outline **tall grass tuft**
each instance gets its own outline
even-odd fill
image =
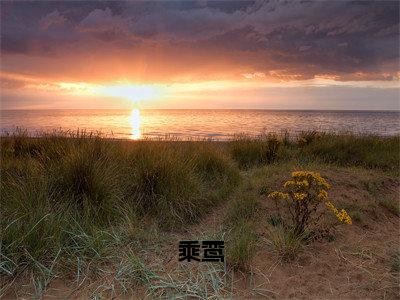
[[[51,163],[48,168],[47,174],[50,184],[50,192],[49,196],[56,203],[61,202],[66,204],[73,209],[80,212],[82,218],[91,223],[102,225],[114,222],[119,216],[119,210],[118,205],[120,204],[123,194],[120,186],[122,182],[118,166],[109,156],[96,154],[96,149],[87,145],[79,149],[74,148],[60,161]]]
[[[306,236],[305,234],[298,234],[293,230],[279,224],[276,226],[269,226],[268,231],[267,243],[283,260],[288,261],[294,260],[302,250],[304,247]]]
[[[203,186],[201,180],[195,173],[193,159],[186,157],[182,157],[179,152],[173,150],[168,148],[163,145],[149,143],[141,145],[132,151],[129,157],[125,168],[128,193],[126,203],[133,206],[136,211],[142,215],[147,214],[155,217],[163,227],[170,227],[187,222],[191,223],[197,220],[201,212],[207,205],[207,199],[202,191]]]
[[[386,170],[398,170],[400,158],[400,136],[388,137],[381,137],[373,135],[336,134],[326,133],[314,133],[307,135],[308,139],[305,143],[302,139],[298,140],[302,148],[302,154],[321,159],[325,162],[330,163],[336,163],[340,165],[349,166],[353,165],[371,168],[380,168]]]
[[[235,270],[248,270],[251,260],[255,253],[254,253],[257,237],[253,229],[246,221],[242,220],[233,227],[232,231],[228,234],[227,243],[227,247],[226,252],[228,265]]]
[[[250,194],[245,195],[237,196],[232,200],[230,201],[228,209],[226,214],[225,221],[226,225],[232,225],[239,224],[243,221],[248,221],[252,219],[256,212],[259,205],[257,196]]]
[[[273,162],[278,159],[282,149],[282,143],[276,135],[271,135],[261,136],[255,139],[247,136],[241,135],[243,136],[237,136],[236,139],[230,142],[231,154],[234,160],[236,160],[242,168],[248,168],[255,165],[260,165],[269,164]]]
[[[242,180],[238,169],[232,161],[224,149],[220,147],[212,147],[208,144],[201,145],[200,143],[196,145],[192,145],[189,156],[193,157],[196,173],[200,176],[206,187],[206,191],[205,191],[212,203],[217,203],[226,198],[232,191],[237,184]]]

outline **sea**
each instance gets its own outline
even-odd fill
[[[244,109],[194,110],[190,109],[174,110],[139,109],[135,108],[130,110],[79,109],[53,110],[4,110],[0,111],[1,120],[0,125],[2,136],[23,130],[30,135],[39,135],[44,133],[64,131],[75,132],[80,131],[93,132],[109,138],[128,139],[165,138],[227,140],[239,134],[254,136],[269,133],[281,133],[286,131],[295,136],[302,132],[311,130],[337,133],[348,132],[359,134],[364,133],[388,136],[400,134],[400,111],[339,111],[317,110],[260,110]]]

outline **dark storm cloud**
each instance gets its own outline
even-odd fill
[[[152,46],[171,52],[172,47],[176,52],[165,68],[171,67],[171,72],[179,72],[173,65],[185,63],[194,65],[195,59],[209,65],[222,58],[233,65],[235,72],[262,72],[271,77],[294,79],[306,79],[322,74],[345,80],[358,80],[393,79],[398,76],[399,40],[399,1],[316,1],[264,1],[225,1],[115,2],[89,1],[41,2],[2,2],[1,49],[3,54],[25,54],[29,56],[56,56],[67,51],[79,53],[84,50],[102,47],[106,50],[122,49],[136,53],[138,47],[147,53],[146,58],[151,59]],[[185,58],[178,55],[186,50]]]

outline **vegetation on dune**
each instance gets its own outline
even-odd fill
[[[334,163],[346,166],[360,166],[370,168],[378,168],[388,170],[398,171],[400,158],[400,136],[388,137],[381,137],[373,135],[337,134],[328,133],[308,132],[301,135],[298,140],[299,146],[303,155],[321,159],[325,162],[330,163]]]
[[[388,176],[397,176],[400,138],[312,133],[305,133],[298,138],[291,138],[287,132],[284,136],[267,135],[254,139],[239,135],[235,140],[224,142],[196,141],[115,141],[101,138],[94,134],[81,133],[45,134],[39,137],[29,137],[21,132],[1,138],[1,173],[0,190],[1,194],[0,271],[5,283],[1,288],[1,297],[16,280],[29,277],[38,297],[43,293],[55,277],[73,278],[78,287],[88,281],[102,279],[101,292],[109,296],[119,292],[133,293],[136,285],[145,285],[149,295],[165,295],[166,290],[181,296],[192,295],[206,298],[210,290],[220,295],[226,282],[226,268],[248,272],[256,251],[263,242],[280,256],[288,260],[295,258],[308,242],[310,225],[317,216],[315,208],[323,204],[345,223],[362,223],[365,215],[374,213],[375,207],[382,207],[393,216],[399,216],[399,204],[380,192],[384,183],[373,180],[358,182],[377,206],[338,202],[348,211],[336,209],[327,198],[328,183],[317,172],[295,172],[292,179],[284,183],[284,192],[273,192],[287,173],[304,165],[313,170],[316,162],[325,166],[343,166],[374,170]],[[180,234],[215,211],[218,206],[224,207],[221,220],[226,248],[227,265],[208,270],[202,277],[191,277],[190,286],[159,275],[155,270],[160,266],[150,266],[140,252],[146,243],[153,243],[151,248],[171,233]],[[279,214],[271,207],[267,207],[267,218],[264,213],[267,195],[279,199],[279,205],[287,204],[292,213]],[[260,231],[260,219],[268,223],[265,238]],[[392,269],[398,270],[398,254],[393,257]]]
[[[350,225],[352,224],[352,219],[345,209],[339,211],[329,199],[327,190],[332,187],[318,172],[304,171],[295,171],[291,174],[292,179],[287,181],[283,184],[284,192],[278,191],[271,192],[268,196],[269,200],[273,200],[276,211],[269,217],[268,236],[267,242],[284,260],[291,260],[295,259],[306,243],[316,235],[320,234],[321,230],[325,231],[324,235],[329,234],[333,226],[332,224],[326,228],[321,228],[321,224],[325,221],[324,216],[327,210],[334,214],[337,219],[341,222]]]
[[[32,138],[19,135],[2,139],[1,163],[2,167],[1,186],[2,227],[1,238],[2,274],[13,277],[25,270],[31,270],[37,273],[54,265],[73,271],[91,265],[87,260],[99,262],[108,260],[102,256],[112,252],[117,244],[113,239],[115,227],[123,227],[125,223],[138,224],[146,220],[157,223],[161,227],[168,230],[181,228],[195,222],[214,205],[226,198],[234,186],[240,180],[239,171],[232,161],[218,149],[211,146],[205,146],[198,150],[191,143],[181,143],[179,147],[163,142],[144,141],[137,143],[123,143],[103,140],[96,136],[75,136],[68,138],[61,136],[46,136],[42,138]],[[124,240],[123,231],[117,233],[119,242]]]
[[[248,270],[251,260],[254,255],[257,238],[255,231],[255,225],[252,221],[259,205],[257,196],[253,194],[244,193],[241,189],[230,202],[225,217],[225,225],[228,230],[227,239],[227,249],[226,253],[229,266],[236,270]]]
[[[344,209],[338,210],[328,199],[328,194],[327,190],[331,188],[330,184],[318,173],[307,171],[296,171],[292,173],[292,180],[289,180],[284,183],[285,192],[278,192],[276,191],[269,194],[268,197],[273,199],[278,210],[281,208],[286,208],[286,214],[290,216],[291,224],[287,224],[292,227],[293,233],[296,235],[301,235],[307,230],[311,230],[315,227],[318,226],[325,211],[320,209],[321,204],[324,204],[337,218],[341,222],[351,225],[352,223],[351,217],[348,214]]]
[[[260,136],[256,139],[241,135],[238,135],[230,144],[230,149],[233,159],[237,161],[240,166],[244,168],[248,168],[255,165],[260,165],[273,163],[275,161],[279,158],[282,152],[282,141],[275,135],[264,135]]]
[[[290,261],[295,259],[303,248],[307,240],[307,236],[304,232],[300,234],[295,232],[292,228],[285,227],[282,223],[274,223],[273,226],[268,226],[268,236],[266,240],[267,245],[273,249],[280,257],[286,261]]]
[[[226,254],[229,266],[236,270],[240,270],[245,271],[249,269],[251,262],[252,257],[253,259],[257,238],[254,229],[249,222],[244,221],[246,220],[241,220],[240,222],[236,223],[229,233],[229,237],[226,242],[228,246]]]

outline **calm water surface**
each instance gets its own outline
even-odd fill
[[[279,132],[286,130],[296,133],[305,130],[314,130],[336,132],[374,133],[381,135],[392,135],[400,133],[400,112],[380,111],[296,111],[262,110],[142,110],[134,109],[132,110],[9,110],[1,111],[1,133],[16,131],[17,127],[24,128],[32,134],[60,129],[71,130],[83,129],[89,131],[99,131],[103,134],[111,137],[135,139],[146,137],[162,137],[170,135],[182,138],[203,138],[226,139],[234,134],[241,133],[255,135],[267,132]]]

